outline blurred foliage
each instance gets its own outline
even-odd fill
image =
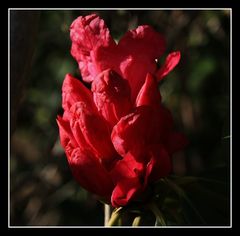
[[[229,174],[230,156],[230,138],[223,138],[230,135],[230,12],[222,10],[150,10],[136,10],[82,11],[78,10],[58,11],[41,11],[38,34],[33,62],[23,103],[19,110],[16,129],[11,139],[11,166],[10,170],[11,178],[11,225],[103,225],[103,206],[96,198],[77,185],[70,172],[64,153],[59,144],[56,116],[62,112],[61,105],[61,86],[66,73],[71,73],[80,78],[77,64],[70,54],[69,26],[76,17],[96,12],[104,19],[116,42],[128,30],[147,23],[166,36],[167,44],[167,50],[160,62],[162,62],[169,52],[180,49],[182,57],[180,64],[160,85],[163,101],[173,113],[177,129],[183,131],[188,136],[190,143],[187,149],[173,156],[174,174],[182,176],[198,174],[216,167],[226,166]],[[222,173],[224,177],[227,173]]]

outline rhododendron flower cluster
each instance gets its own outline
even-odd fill
[[[68,73],[65,77],[62,88],[62,104],[64,111],[63,116],[58,116],[57,121],[59,128],[61,144],[65,150],[69,165],[74,176],[81,186],[109,202],[115,207],[123,206],[141,197],[151,184],[170,173],[172,168],[171,155],[186,145],[186,140],[184,136],[174,130],[172,117],[170,111],[162,105],[158,82],[162,80],[178,63],[180,59],[180,52],[170,53],[162,66],[158,68],[156,60],[160,58],[165,50],[165,41],[163,36],[147,25],[143,25],[134,30],[127,32],[117,44],[111,36],[103,20],[95,14],[84,17],[80,16],[72,24],[70,28],[70,35],[72,43],[71,53],[78,63],[83,80],[91,84],[91,89],[87,88],[83,83]]]

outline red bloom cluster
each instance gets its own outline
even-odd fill
[[[104,22],[95,14],[84,17],[80,16],[71,24],[70,33],[72,44],[71,53],[77,61],[84,81],[91,83],[91,91],[87,88],[77,79],[67,74],[63,83],[62,92],[62,104],[64,111],[63,117],[58,116],[57,120],[59,128],[61,144],[65,150],[70,167],[76,179],[82,187],[110,201],[114,207],[123,206],[135,199],[145,191],[148,185],[162,177],[167,176],[171,170],[171,154],[185,146],[186,140],[183,135],[174,131],[171,113],[161,104],[161,97],[157,82],[169,73],[178,63],[180,59],[180,52],[174,52],[169,54],[161,68],[157,68],[156,60],[162,55],[165,49],[165,42],[163,37],[148,25],[140,26],[134,30],[127,32],[117,45],[110,35],[109,31]]]

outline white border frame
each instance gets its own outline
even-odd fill
[[[156,228],[154,229],[163,228],[232,228],[232,8],[8,8],[8,116],[10,120],[10,10],[50,10],[54,11],[59,10],[90,10],[88,11],[95,10],[157,10],[155,11],[162,10],[214,10],[218,11],[221,10],[225,10],[230,11],[230,225],[228,226],[157,226],[159,227],[151,226],[144,226],[136,227],[122,226],[106,227],[109,228]],[[103,226],[11,226],[10,223],[10,122],[8,122],[8,228],[107,228]]]

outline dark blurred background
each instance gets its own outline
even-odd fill
[[[96,12],[104,19],[111,32],[112,36],[117,40],[128,30],[143,24],[148,24],[152,26],[159,32],[165,35],[167,42],[167,49],[165,55],[160,59],[161,63],[170,51],[180,50],[182,55],[180,64],[165,78],[160,87],[164,103],[173,113],[177,129],[185,133],[190,141],[188,148],[173,157],[174,169],[174,174],[181,175],[195,175],[213,168],[224,166],[229,167],[230,159],[229,148],[230,136],[230,10],[150,10],[133,10],[85,11],[75,10],[15,11],[11,10],[11,112],[10,194],[10,225],[102,225],[104,220],[103,205],[91,194],[82,189],[73,179],[63,151],[59,143],[58,132],[56,121],[57,114],[61,114],[61,86],[66,73],[71,73],[80,78],[77,64],[70,54],[70,47],[69,26],[76,17]]]

